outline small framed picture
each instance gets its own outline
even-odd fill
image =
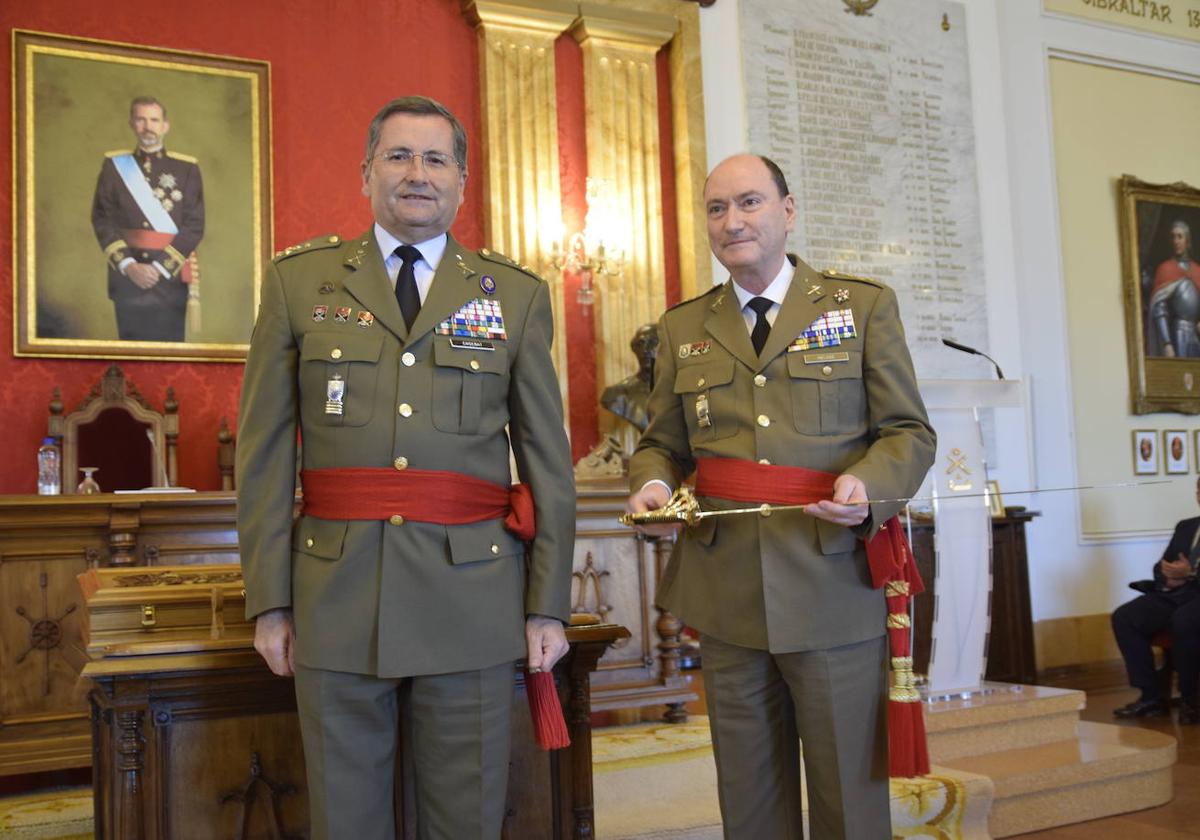
[[[989,513],[994,518],[1003,518],[1005,515],[1005,509],[1002,498],[998,481],[994,480],[989,480],[986,484]]]
[[[1193,452],[1195,453],[1197,472],[1200,472],[1200,430],[1196,430],[1194,433],[1195,438]]]
[[[1134,430],[1132,434],[1133,442],[1133,462],[1135,475],[1153,475],[1159,473],[1159,461],[1156,431],[1150,430]]]
[[[1165,473],[1170,474],[1187,474],[1190,470],[1188,450],[1188,433],[1184,430],[1164,430],[1163,435],[1163,447],[1165,463]]]

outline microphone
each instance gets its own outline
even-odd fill
[[[1004,380],[1005,378],[999,365],[991,357],[979,350],[959,343],[947,338],[940,339],[944,345],[964,353],[982,356],[992,363],[994,367],[999,380]]]

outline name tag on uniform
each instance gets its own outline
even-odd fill
[[[845,352],[833,352],[830,353],[803,354],[802,359],[805,364],[820,364],[834,362],[849,362],[849,354]]]
[[[478,339],[452,338],[449,343],[452,347],[457,349],[480,350],[494,352],[495,347],[493,342]]]

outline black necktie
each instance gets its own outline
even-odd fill
[[[756,313],[757,319],[751,333],[751,340],[756,354],[761,354],[771,328],[767,317],[767,313],[774,303],[765,297],[754,297],[746,305]]]
[[[407,328],[411,329],[421,305],[414,270],[416,262],[423,258],[418,249],[410,245],[401,245],[395,249],[394,254],[402,259],[402,265],[398,274],[395,287],[395,295],[403,315]]]

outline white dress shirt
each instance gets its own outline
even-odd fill
[[[405,244],[411,244],[420,251],[422,258],[413,266],[420,302],[424,303],[437,268],[444,254],[448,241],[447,234],[444,233],[431,239],[416,243],[404,243],[397,239],[377,223],[374,227],[375,235],[391,285],[394,291],[399,272],[404,261],[394,253],[396,248]]]

